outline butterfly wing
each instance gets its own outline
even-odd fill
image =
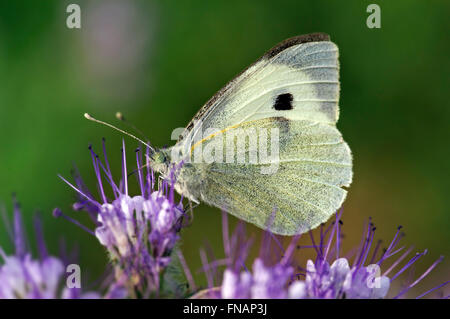
[[[339,95],[338,48],[325,34],[315,34],[288,39],[275,47],[224,87],[200,110],[174,148],[191,161],[181,169],[178,190],[191,199],[199,199],[265,229],[270,216],[276,208],[275,218],[268,226],[272,232],[287,235],[304,232],[327,220],[341,205],[347,193],[341,186],[349,186],[352,179],[352,163],[350,150],[335,126],[339,114],[338,101]],[[214,148],[223,139],[226,132],[252,128],[256,130],[279,128],[279,158],[270,164],[210,161],[206,162],[193,159],[195,149]],[[272,174],[262,174],[261,167],[275,165],[279,168]],[[219,132],[205,137],[204,131],[212,128]],[[245,157],[250,158],[247,147],[236,152],[246,152]]]
[[[346,191],[340,187],[350,185],[352,178],[352,160],[350,150],[335,127],[323,123],[304,120],[288,120],[278,117],[274,117],[245,122],[237,128],[229,129],[228,134],[239,129],[258,132],[269,131],[275,128],[279,130],[279,156],[264,162],[260,160],[256,163],[238,163],[237,158],[244,153],[246,159],[250,158],[250,138],[246,139],[245,147],[235,148],[235,160],[231,163],[215,161],[208,163],[189,163],[195,167],[195,174],[188,176],[193,170],[186,168],[185,177],[197,185],[188,185],[196,197],[209,204],[225,210],[241,219],[278,234],[289,235],[305,232],[326,221],[342,204],[346,196]],[[202,146],[211,148],[215,143],[218,150],[224,146],[229,135],[219,134],[203,142]],[[273,168],[270,174],[263,173],[263,169]],[[201,183],[197,184],[195,176],[200,176]],[[274,218],[270,215],[275,211]],[[259,139],[262,134],[257,134]]]
[[[252,65],[231,81],[207,102],[187,126],[186,130],[179,143],[183,141],[188,143],[196,138],[202,129],[211,127],[221,129],[251,120],[275,116],[281,116],[291,119],[302,119],[316,121],[333,125],[338,119],[339,78],[338,50],[337,46],[331,42],[326,34],[319,33],[291,38],[282,42],[270,50]],[[278,97],[288,94],[292,95],[291,109],[274,109]]]

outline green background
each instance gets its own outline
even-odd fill
[[[43,214],[46,240],[55,254],[59,239],[64,237],[70,245],[79,244],[81,251],[81,267],[94,279],[102,272],[106,259],[104,250],[91,236],[66,221],[53,219],[50,211],[56,206],[91,227],[85,214],[71,212],[70,206],[75,193],[56,177],[59,172],[69,178],[73,162],[77,165],[88,185],[95,191],[94,176],[87,147],[90,142],[100,151],[102,136],[106,137],[110,160],[117,177],[120,173],[120,134],[87,121],[81,116],[85,112],[116,124],[115,111],[120,111],[157,146],[171,145],[170,134],[174,128],[184,126],[207,99],[229,80],[279,41],[292,36],[318,31],[328,33],[340,49],[341,77],[341,117],[337,125],[354,153],[354,180],[344,207],[345,248],[351,248],[359,242],[364,222],[371,215],[377,227],[377,236],[389,242],[398,225],[403,225],[406,233],[405,245],[413,244],[418,252],[428,247],[429,253],[417,265],[417,271],[423,270],[442,254],[449,256],[450,197],[449,142],[449,52],[448,1],[375,1],[381,8],[381,29],[369,29],[366,25],[368,1],[226,1],[1,1],[0,8],[0,198],[10,214],[12,205],[11,193],[16,192],[23,209],[27,225],[31,232],[31,215],[38,210]],[[201,205],[195,211],[194,224],[183,232],[183,252],[199,283],[204,283],[204,276],[197,272],[201,264],[198,250],[208,242],[219,257],[223,256],[220,210]],[[66,28],[66,5],[78,2],[82,12],[81,30]],[[421,287],[420,291],[448,279],[450,263],[445,260]],[[125,138],[129,153],[129,163],[133,163],[135,141]],[[8,252],[11,248],[6,233],[1,231],[0,243]],[[258,235],[260,231],[250,225],[249,232]]]

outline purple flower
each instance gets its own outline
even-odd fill
[[[225,299],[234,298],[276,299],[284,299],[288,297],[285,287],[290,280],[294,271],[293,268],[281,263],[277,264],[273,267],[266,267],[263,260],[260,258],[256,258],[253,264],[252,273],[245,271],[237,273],[229,269],[226,269],[223,276],[223,280],[221,288],[221,297]]]
[[[0,265],[0,298],[5,299],[14,299],[18,298],[27,299],[47,299],[64,298],[68,299],[83,298],[100,298],[99,294],[92,292],[86,293],[82,293],[80,288],[71,288],[63,286],[66,279],[66,266],[62,259],[48,255],[47,249],[43,240],[41,224],[39,218],[35,218],[35,227],[37,235],[38,249],[40,258],[34,260],[26,244],[26,238],[22,221],[21,213],[17,201],[14,204],[14,216],[13,227],[10,227],[5,214],[5,219],[8,232],[15,245],[15,255],[7,255],[0,247],[0,256],[3,261]]]
[[[332,298],[367,299],[384,298],[389,290],[390,284],[389,278],[385,276],[380,276],[377,271],[379,269],[373,264],[366,267],[354,268],[350,268],[347,258],[338,258],[330,265],[326,261],[318,268],[312,260],[307,260],[306,275],[305,281],[297,281],[291,284],[289,288],[289,296],[292,298]]]
[[[76,221],[56,210],[56,216],[61,215],[95,235],[99,242],[107,248],[108,253],[115,268],[117,283],[127,288],[130,297],[140,297],[159,293],[161,277],[165,269],[171,261],[171,254],[174,247],[179,238],[179,233],[183,225],[183,220],[186,215],[183,209],[182,200],[175,202],[174,194],[175,173],[178,167],[173,167],[170,173],[170,181],[163,180],[159,189],[155,189],[155,177],[149,165],[148,149],[146,156],[146,165],[143,165],[141,150],[136,151],[137,169],[133,172],[137,179],[140,190],[140,195],[130,197],[128,189],[128,177],[124,143],[122,151],[122,177],[119,183],[114,182],[105,150],[105,144],[103,140],[104,162],[100,160],[98,155],[89,147],[91,154],[99,192],[100,200],[95,199],[83,182],[78,173],[74,173],[75,185],[70,183],[62,177],[64,181],[77,191],[80,199],[72,206],[77,210],[86,210],[95,224],[95,230],[91,231]],[[109,197],[104,186],[105,179],[111,188]]]
[[[246,268],[244,263],[247,256],[251,241],[245,237],[245,230],[240,224],[229,239],[226,214],[224,214],[224,243],[226,259],[208,264],[204,257],[204,269],[208,278],[209,288],[198,293],[193,298],[205,297],[216,298],[308,298],[321,299],[352,298],[375,299],[388,297],[395,298],[404,297],[409,290],[416,285],[436,267],[443,257],[434,262],[425,272],[414,281],[409,282],[396,292],[392,291],[391,284],[427,252],[418,253],[402,265],[402,263],[412,251],[412,247],[408,249],[396,247],[403,236],[400,226],[392,241],[384,252],[380,252],[381,240],[376,245],[372,245],[376,228],[369,222],[362,240],[355,253],[341,257],[342,225],[340,218],[341,213],[337,213],[335,221],[325,229],[323,224],[320,229],[320,238],[318,244],[310,231],[310,237],[313,245],[301,246],[296,244],[300,236],[295,236],[285,250],[276,236],[268,232],[264,234],[260,254],[254,261],[251,271]],[[317,254],[315,260],[307,260],[305,268],[299,266],[294,263],[294,250],[313,248]],[[218,273],[217,268],[221,263],[226,265],[219,287],[213,287],[212,272]],[[448,281],[418,296],[420,298],[446,285]],[[273,251],[279,255],[273,258]],[[275,251],[272,246],[279,247]],[[398,268],[397,273],[392,272]]]

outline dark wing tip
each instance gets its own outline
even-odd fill
[[[274,47],[267,52],[264,56],[266,58],[270,58],[276,55],[286,49],[294,45],[311,42],[330,41],[330,38],[328,34],[322,33],[310,33],[312,34],[307,34],[290,38],[287,39],[279,43]]]

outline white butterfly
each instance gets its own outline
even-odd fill
[[[184,161],[177,177],[175,188],[179,193],[196,202],[201,201],[225,210],[241,219],[278,234],[291,235],[305,232],[326,221],[342,204],[346,196],[343,186],[349,186],[352,180],[352,158],[350,149],[335,126],[339,115],[339,76],[338,49],[325,33],[317,33],[290,38],[278,44],[231,81],[207,102],[188,125],[184,133],[173,147],[152,151],[150,165],[167,177],[170,165]],[[193,156],[198,149],[223,149],[225,134],[236,133],[237,137],[244,132],[257,132],[270,131],[273,137],[277,131],[278,157],[271,159],[269,165],[276,164],[276,171],[270,174],[263,173],[262,169],[269,163],[229,161],[197,161]],[[240,155],[251,159],[253,155],[249,147],[251,134],[245,144],[232,155],[234,160]]]

